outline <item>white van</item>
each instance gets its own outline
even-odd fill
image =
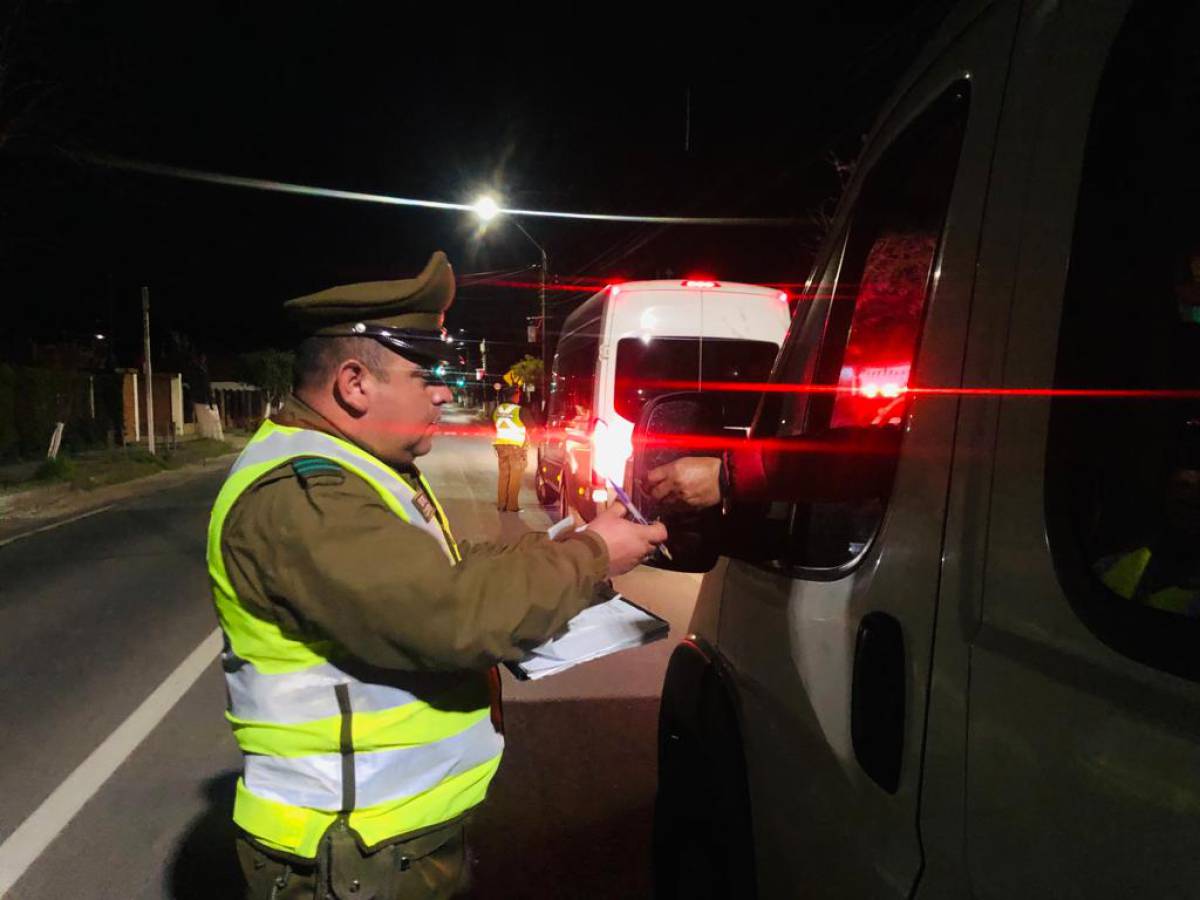
[[[1200,898],[1200,164],[1200,6],[1160,0],[971,1],[953,14],[879,118],[844,200],[746,441],[728,448],[722,530],[704,548],[719,561],[705,578],[687,639],[674,651],[662,693],[655,859],[659,898]],[[640,428],[652,437],[658,414],[697,399],[662,397],[647,405]],[[847,455],[837,448],[870,443],[878,453]]]
[[[706,279],[634,281],[611,285],[589,298],[565,320],[555,356],[544,440],[539,445],[536,480],[539,498],[546,504],[557,502],[563,515],[574,510],[587,520],[610,498],[605,478],[624,483],[631,450],[632,430],[647,399],[671,391],[704,389],[706,382],[765,382],[790,321],[789,295],[780,289]],[[732,428],[747,428],[758,397],[748,394],[728,395],[726,420]]]

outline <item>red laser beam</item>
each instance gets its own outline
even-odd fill
[[[1200,389],[1104,389],[1036,388],[943,387],[900,386],[898,393],[915,396],[1021,397],[1029,398],[1132,399],[1200,399]],[[746,393],[844,395],[868,397],[859,387],[813,384],[799,385],[771,382],[703,381],[702,391],[717,393]],[[648,389],[667,391],[697,391],[698,381],[662,379],[650,380],[617,379],[617,387],[624,390]]]

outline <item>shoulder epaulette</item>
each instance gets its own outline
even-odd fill
[[[302,483],[306,484],[313,479],[325,476],[332,476],[340,479],[344,478],[344,469],[334,461],[321,457],[301,457],[293,460],[291,464],[294,471]]]

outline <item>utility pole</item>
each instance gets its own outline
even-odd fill
[[[146,417],[148,437],[148,449],[151,454],[155,454],[154,410],[152,379],[151,348],[149,310],[149,290],[147,286],[142,286],[142,295],[143,324],[144,346],[144,368],[146,403]]]
[[[550,268],[550,258],[546,253],[546,248],[533,239],[532,235],[515,219],[511,221],[523,235],[537,248],[541,258],[541,276],[538,281],[538,301],[541,308],[541,385],[541,401],[544,405],[550,397],[550,392],[546,387],[550,382],[550,367],[546,360],[546,351],[551,345],[546,339],[550,323],[546,322],[546,273]]]
[[[685,109],[684,150],[685,154],[690,153],[690,125],[691,121],[690,106],[690,85],[685,90]]]
[[[548,401],[548,377],[549,367],[547,359],[548,341],[548,325],[546,309],[546,284],[548,261],[546,251],[538,244],[541,256],[539,294],[540,304],[541,332],[541,354],[543,365],[541,381],[539,387],[543,409]]]

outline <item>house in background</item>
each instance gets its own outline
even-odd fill
[[[214,381],[210,383],[211,395],[218,411],[221,425],[225,428],[234,428],[246,430],[256,428],[269,413],[267,406],[268,399],[265,391],[258,386],[237,381]]]
[[[153,423],[156,439],[177,438],[193,433],[196,428],[194,411],[185,407],[183,400],[183,385],[181,373],[155,373],[153,375]],[[119,369],[122,379],[123,442],[127,444],[140,442],[147,439],[146,379],[138,369]]]

